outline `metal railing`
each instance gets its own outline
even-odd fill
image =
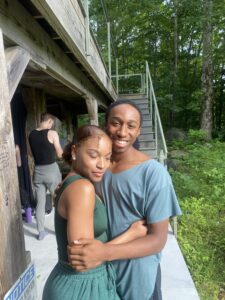
[[[148,63],[146,60],[146,94],[149,101],[149,108],[150,114],[152,117],[153,130],[155,133],[155,140],[157,155],[159,161],[166,166],[167,166],[167,156],[168,152],[164,135],[160,117],[156,98],[154,90],[151,76]],[[173,231],[176,238],[177,236],[177,217],[173,217]]]
[[[111,26],[108,15],[104,0],[100,0],[101,5],[102,9],[102,14],[103,20],[94,20],[90,14],[90,0],[78,0],[78,4],[80,5],[82,11],[85,18],[85,40],[86,56],[90,55],[90,37],[93,38],[98,49],[102,60],[107,67],[106,69],[108,73],[111,82],[112,68],[114,73],[115,72],[117,61],[117,54],[115,48],[113,36],[111,30]],[[104,34],[103,33],[104,38],[99,39],[96,28],[99,27],[103,30]]]
[[[160,117],[156,98],[152,82],[152,80],[149,68],[148,62],[146,60],[146,94],[149,101],[149,109],[152,120],[153,127],[155,134],[155,139],[157,154],[158,159],[162,162],[166,160],[167,158],[167,154],[168,152],[164,135],[161,121]]]
[[[122,94],[141,93],[145,93],[145,74],[141,73],[137,73],[139,74],[131,74],[115,75],[111,76],[115,86],[116,86],[117,95],[118,94]]]

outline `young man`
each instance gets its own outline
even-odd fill
[[[110,238],[115,237],[125,230],[135,221],[139,219],[145,219],[148,227],[148,234],[144,237],[128,243],[117,245],[107,245],[95,240],[83,239],[75,242],[79,247],[74,246],[69,248],[69,257],[72,265],[76,270],[81,271],[94,267],[104,261],[112,261],[116,270],[117,290],[120,297],[124,300],[148,300],[152,299],[160,257],[160,253],[166,242],[168,230],[168,221],[169,217],[181,214],[180,210],[169,174],[163,166],[132,146],[139,135],[142,121],[141,111],[131,102],[127,101],[118,101],[110,106],[106,114],[106,129],[112,141],[113,149],[111,164],[109,171],[106,172],[100,185],[96,187],[99,194],[104,200],[107,209]]]
[[[37,203],[36,210],[36,214],[38,234],[38,240],[42,240],[46,235],[47,233],[44,229],[45,211],[46,197],[46,193],[47,189],[50,191],[52,198],[54,194],[55,189],[61,180],[61,175],[58,166],[56,162],[56,157],[61,158],[63,153],[59,140],[58,134],[55,130],[51,130],[54,124],[54,116],[44,112],[41,116],[41,120],[39,126],[29,134],[29,142],[32,154],[34,158],[35,165],[34,174],[34,184],[36,196]]]

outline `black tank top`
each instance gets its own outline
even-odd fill
[[[29,137],[29,141],[32,153],[34,158],[35,164],[36,165],[46,165],[54,163],[56,161],[55,156],[55,149],[53,144],[49,142],[48,137],[47,138],[49,129],[45,129],[43,130],[34,130],[30,133]]]

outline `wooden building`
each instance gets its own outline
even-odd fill
[[[66,125],[66,132],[70,135],[72,127],[77,124],[77,115],[88,113],[92,124],[98,124],[98,112],[103,111],[112,102],[116,100],[117,96],[95,40],[89,30],[88,12],[79,0],[20,0],[0,0],[0,226],[1,230],[0,235],[1,242],[0,253],[0,300],[25,269],[29,261],[26,255],[22,224],[15,154],[15,144],[13,130],[17,125],[13,124],[10,103],[23,103],[26,111],[25,118],[25,128],[24,135],[37,126],[41,112],[47,111],[58,117],[61,122]],[[12,115],[22,118],[19,114],[19,110],[15,109]]]

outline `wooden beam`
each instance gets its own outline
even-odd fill
[[[1,243],[0,252],[0,299],[2,299],[6,293],[19,277],[26,268],[26,256],[24,238],[21,214],[21,210],[19,193],[16,160],[15,148],[9,97],[9,93],[7,77],[7,71],[4,48],[2,31],[0,27],[0,108],[1,106],[0,115],[0,229],[1,227],[0,236]]]
[[[105,107],[107,105],[106,100],[106,95],[94,86],[73,62],[49,36],[34,19],[17,0],[13,1],[0,1],[0,26],[4,34],[11,40],[27,51],[30,55],[32,60],[44,71],[80,95],[85,96],[95,97],[101,105]]]
[[[9,83],[9,99],[11,100],[16,89],[25,70],[28,63],[29,63],[30,57],[29,53],[17,45],[16,47],[11,47],[6,49],[5,54],[6,59],[7,63],[8,85]]]
[[[88,111],[88,112],[90,119],[90,123],[91,125],[95,125],[98,126],[98,104],[96,100],[97,99],[85,98],[86,103]]]

